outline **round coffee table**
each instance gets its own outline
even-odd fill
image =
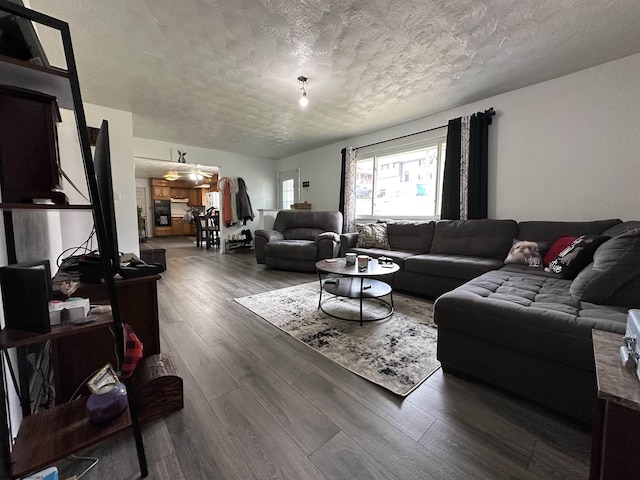
[[[318,308],[328,315],[345,321],[358,321],[361,325],[365,322],[376,321],[386,319],[394,313],[393,294],[393,277],[400,267],[394,263],[381,264],[375,259],[370,260],[366,269],[360,270],[357,265],[346,265],[346,258],[333,258],[319,261],[315,264],[320,284],[320,295]],[[339,297],[359,299],[359,319],[346,317],[327,310],[324,306]],[[380,302],[387,307],[385,313],[381,316],[367,316],[363,314],[363,299],[370,299]],[[323,302],[322,296],[323,291],[335,295]],[[391,276],[391,283],[389,284],[375,278]],[[390,295],[390,303],[383,299],[385,295]],[[328,274],[340,276],[323,279]]]

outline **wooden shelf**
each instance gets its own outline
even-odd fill
[[[68,74],[65,70],[54,68],[36,65],[29,62],[5,56],[0,55],[0,61],[3,65],[0,71],[0,84],[14,86],[47,94],[56,97],[58,105],[62,108],[69,109],[73,109],[73,101]]]
[[[13,449],[12,457],[13,463],[11,476],[21,478],[85,448],[96,444],[130,426],[131,422],[128,408],[121,416],[106,424],[95,424],[89,421],[84,408],[88,397],[83,398],[57,406],[34,415],[23,418]]]
[[[95,329],[104,328],[113,324],[113,319],[111,313],[105,313],[101,314],[92,314],[98,318],[94,321],[77,325],[70,323],[64,323],[60,325],[51,326],[51,332],[45,333],[39,333],[7,328],[0,331],[0,349],[5,350],[9,348],[22,347],[47,341],[59,338],[88,332]]]

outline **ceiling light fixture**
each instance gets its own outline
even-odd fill
[[[300,105],[304,108],[308,105],[308,101],[307,94],[305,88],[305,86],[308,80],[308,78],[301,75],[297,79],[301,84],[302,95],[299,101]]]
[[[180,176],[177,172],[172,170],[163,175],[163,178],[169,181],[174,181],[179,179],[181,177]]]

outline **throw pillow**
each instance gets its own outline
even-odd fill
[[[547,270],[558,274],[564,279],[573,279],[588,265],[592,262],[593,256],[598,247],[611,237],[606,236],[590,235],[583,235],[572,242],[570,246],[566,248],[553,260],[550,263]]]
[[[546,242],[535,242],[531,241],[514,239],[513,244],[504,262],[506,264],[523,264],[535,267],[543,267],[543,255],[550,248],[550,243]]]
[[[593,262],[580,273],[571,284],[570,291],[571,295],[578,300],[599,304],[614,305],[629,308],[640,308],[640,227],[622,234],[613,238],[598,248],[593,257]]]
[[[373,224],[356,224],[356,229],[358,233],[357,248],[376,248],[390,250],[387,233],[387,223],[375,223]]]
[[[569,236],[563,235],[558,238],[551,246],[545,255],[543,261],[545,267],[549,265],[559,254],[561,252],[575,241],[577,237],[573,236]]]

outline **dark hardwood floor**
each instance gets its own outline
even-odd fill
[[[316,280],[315,274],[271,271],[256,263],[252,253],[221,254],[216,250],[197,249],[192,241],[182,237],[150,242],[167,248],[167,270],[158,284],[162,350],[171,353],[184,381],[184,409],[144,427],[145,444],[151,479],[290,479],[294,480],[315,479],[587,479],[591,438],[587,430],[545,410],[484,385],[437,372],[406,398],[400,398],[349,372],[264,321],[235,302],[234,298]],[[136,479],[139,473],[132,436],[127,432],[80,454],[101,459],[82,479]],[[90,464],[89,460],[68,460],[59,465],[62,479],[81,472]]]

